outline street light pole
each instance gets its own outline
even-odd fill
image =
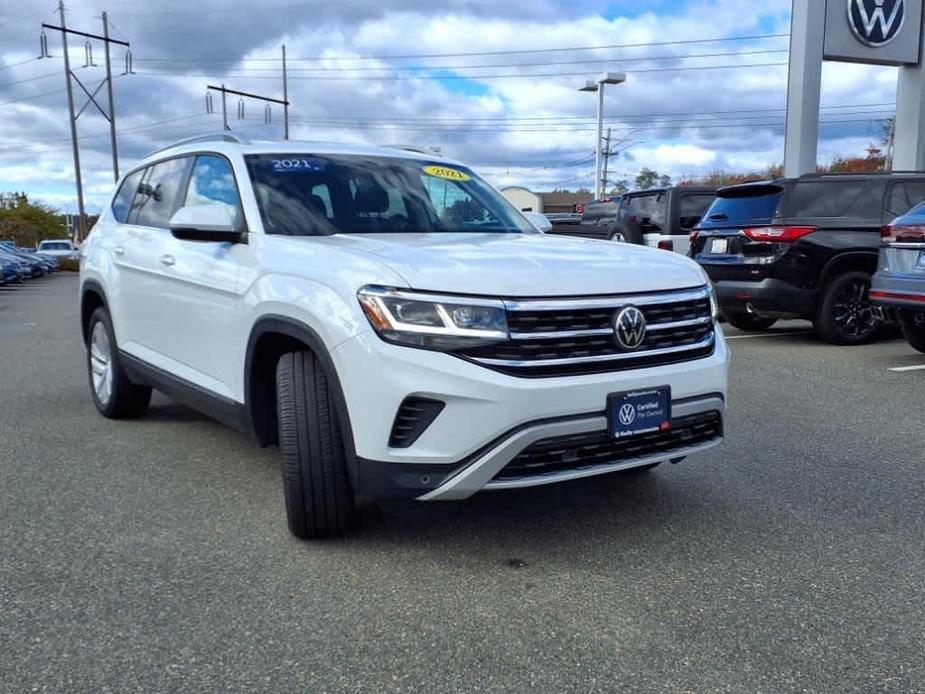
[[[604,91],[605,83],[600,81],[598,92],[597,125],[596,133],[595,164],[595,199],[600,200],[602,197],[602,170],[601,166],[603,138],[603,119]]]
[[[578,91],[598,92],[598,101],[595,154],[595,199],[600,199],[603,195],[603,187],[601,163],[602,156],[603,128],[604,88],[606,84],[619,84],[626,81],[626,73],[605,73],[596,80],[589,80]]]

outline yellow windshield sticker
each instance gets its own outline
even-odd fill
[[[430,176],[451,180],[460,181],[471,181],[471,176],[464,172],[456,169],[439,166],[425,166],[423,169],[424,173]]]

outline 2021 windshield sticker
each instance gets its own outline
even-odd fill
[[[430,176],[457,181],[470,181],[472,176],[462,171],[447,167],[430,165],[423,167],[423,172]]]
[[[290,159],[272,159],[272,167],[275,172],[291,172],[295,171],[310,172],[321,172],[326,169],[322,163],[308,159],[300,158],[294,158]]]

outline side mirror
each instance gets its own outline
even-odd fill
[[[552,231],[552,223],[542,214],[530,211],[523,211],[522,214],[537,230],[543,233],[547,233]]]
[[[169,228],[174,237],[185,240],[237,243],[241,241],[242,233],[236,222],[236,216],[231,207],[220,203],[209,203],[183,206],[172,216],[169,222]]]

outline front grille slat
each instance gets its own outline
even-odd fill
[[[612,439],[606,431],[592,432],[545,439],[533,443],[518,454],[495,476],[494,480],[508,480],[549,475],[656,456],[662,454],[669,455],[674,451],[710,442],[723,436],[722,415],[717,410],[674,418],[668,431],[654,432],[625,439]]]
[[[506,302],[508,325],[512,340],[458,351],[458,355],[507,374],[526,377],[546,377],[600,373],[670,364],[702,358],[711,355],[715,346],[714,330],[708,293],[705,289],[629,297],[522,301]],[[636,350],[622,349],[614,338],[614,319],[618,311],[628,305],[635,305],[644,313],[647,326],[646,338]]]

